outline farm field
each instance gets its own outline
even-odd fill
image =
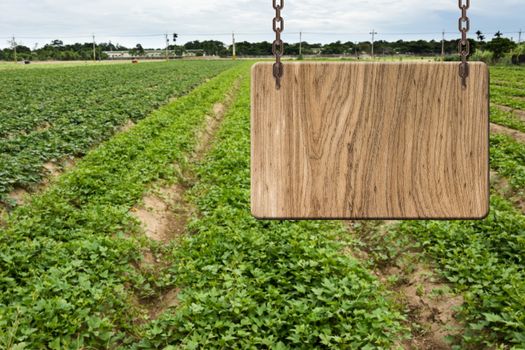
[[[129,65],[129,61],[128,60],[124,61],[99,61],[95,62],[91,61],[40,61],[32,62],[28,65],[20,63],[7,62],[5,61],[0,62],[0,70],[10,70],[17,69],[28,70],[32,69],[55,68],[59,68],[84,66],[97,66],[111,64],[125,64]]]
[[[269,348],[434,349],[525,348],[525,143],[520,140],[525,125],[523,99],[525,72],[523,68],[491,67],[492,136],[491,141],[492,195],[490,216],[480,221],[333,222],[271,222],[254,220],[249,211],[249,122],[250,118],[249,71],[252,62],[149,63],[140,67],[140,74],[130,73],[125,65],[25,70],[21,76],[37,85],[16,85],[8,99],[2,90],[0,101],[15,101],[14,95],[22,94],[25,102],[11,105],[8,121],[1,142],[26,137],[47,118],[66,118],[59,96],[75,99],[79,84],[76,74],[95,79],[83,92],[90,103],[82,106],[77,99],[78,111],[91,130],[102,124],[112,130],[97,138],[84,129],[70,139],[81,145],[79,153],[32,146],[38,142],[28,143],[29,162],[39,162],[38,175],[22,183],[4,180],[11,168],[0,171],[0,180],[8,183],[5,194],[17,186],[48,180],[47,188],[31,195],[27,204],[9,208],[0,231],[0,349],[82,349]],[[60,162],[62,157],[83,155],[70,170],[51,176],[42,170],[44,162]],[[95,90],[110,74],[130,86],[114,83]],[[32,105],[54,106],[45,118]],[[0,82],[9,73],[11,81],[16,80],[14,71],[0,71]],[[116,116],[105,125],[98,118],[107,114]],[[47,99],[42,83],[36,88],[41,78],[49,83]],[[70,144],[57,133],[57,144]],[[135,124],[118,132],[131,119]]]
[[[124,65],[82,66],[63,68],[0,71],[0,83],[3,87],[0,92],[0,201],[10,192],[17,188],[27,189],[41,180],[48,172],[52,172],[61,160],[84,155],[91,147],[107,139],[122,127],[138,121],[170,99],[184,94],[203,81],[232,66],[232,62],[179,62]]]

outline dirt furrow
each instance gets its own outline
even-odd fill
[[[523,195],[515,191],[509,183],[509,180],[495,171],[491,171],[490,178],[491,176],[491,185],[494,190],[500,195],[512,203],[519,210],[525,215],[525,199]]]
[[[403,349],[426,350],[445,350],[453,349],[447,338],[457,336],[463,328],[461,324],[456,318],[456,311],[463,303],[462,297],[453,293],[448,283],[441,278],[436,272],[430,261],[425,257],[420,248],[415,245],[413,241],[406,237],[397,237],[393,233],[398,222],[394,221],[388,221],[379,223],[348,223],[349,230],[359,239],[359,243],[350,253],[371,266],[369,267],[392,294],[392,296],[408,317],[407,326],[411,332],[411,338],[398,345]]]
[[[510,107],[501,105],[494,105],[494,106],[502,111],[507,112],[513,113],[515,115],[521,120],[525,122],[525,111],[517,109],[514,109]]]
[[[186,192],[192,188],[196,180],[195,175],[191,171],[189,167],[182,169],[176,165],[179,176],[178,182],[174,184],[155,184],[149,194],[144,197],[142,203],[131,210],[132,215],[141,223],[145,234],[148,238],[161,244],[166,245],[175,240],[185,233],[187,224],[196,211],[186,199]],[[240,86],[240,80],[237,80],[223,102],[214,105],[212,113],[206,117],[204,126],[198,132],[196,136],[198,141],[189,160],[190,164],[198,163],[204,158],[212,145],[215,136],[228,109],[232,103]],[[170,308],[178,305],[179,288],[173,288],[159,292],[159,295],[140,302],[150,320],[155,319]],[[166,265],[162,260],[162,256],[156,255],[147,249],[144,253],[144,266],[139,268],[150,269],[161,268]]]
[[[490,129],[491,133],[500,134],[512,137],[515,140],[519,142],[525,143],[525,133],[500,125],[493,123],[490,124]]]

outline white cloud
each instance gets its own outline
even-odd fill
[[[213,1],[209,0],[155,0],[151,1],[127,0],[25,0],[3,0],[0,4],[0,46],[5,46],[6,37],[15,34],[26,44],[31,46],[36,42],[44,43],[56,38],[62,38],[66,41],[87,41],[93,32],[99,40],[118,42],[129,45],[140,41],[149,46],[163,46],[162,36],[144,37],[139,35],[179,32],[181,41],[209,38],[230,42],[230,34],[216,35],[233,31],[238,33],[238,40],[272,40],[271,21],[273,14],[270,0]],[[286,23],[286,40],[296,41],[298,37],[294,33],[302,30],[306,32],[367,33],[374,27],[386,39],[397,39],[387,33],[437,33],[444,29],[451,32],[456,32],[459,13],[456,0],[423,1],[419,0],[362,0],[358,1],[338,0],[325,1],[303,0],[286,0],[284,12]],[[517,31],[521,25],[525,28],[522,18],[525,11],[525,0],[478,0],[472,2],[471,12],[473,28],[491,31],[500,29],[504,31]],[[366,39],[369,35],[338,35],[306,34],[304,39],[309,41],[356,40]],[[199,34],[216,34],[206,36],[194,35]]]

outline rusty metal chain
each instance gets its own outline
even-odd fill
[[[276,81],[276,88],[280,90],[281,84],[281,79],[283,75],[284,71],[283,66],[281,59],[284,54],[284,43],[281,38],[281,34],[284,29],[284,20],[281,15],[281,11],[284,7],[284,0],[273,0],[273,7],[276,12],[275,17],[273,20],[273,30],[276,35],[276,37],[272,45],[272,52],[275,57],[276,61],[273,66],[273,75]]]
[[[461,38],[458,45],[458,48],[461,59],[461,62],[459,68],[459,74],[462,80],[463,87],[467,87],[467,80],[469,73],[468,57],[470,54],[470,43],[467,37],[467,33],[469,32],[470,28],[470,20],[467,15],[467,11],[470,7],[470,0],[458,0],[458,4],[461,11],[461,16],[459,19],[459,30],[461,33]]]

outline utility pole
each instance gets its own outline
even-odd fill
[[[375,35],[378,34],[375,30],[374,28],[372,31],[373,32],[368,33],[372,35],[372,40],[371,51],[371,55],[373,59],[374,57],[374,47],[375,39]]]
[[[441,51],[441,55],[442,61],[444,61],[445,53],[445,31],[443,30],[442,34]]]
[[[165,53],[166,59],[168,62],[169,58],[169,38],[167,32],[165,35],[166,42],[166,46]]]
[[[522,30],[522,29],[519,30],[518,45],[521,44]]]
[[[17,46],[16,39],[13,35],[12,40],[12,44],[14,52],[14,62],[17,63]]]
[[[299,51],[299,58],[302,58],[302,32],[301,30],[300,35]]]
[[[96,62],[96,47],[95,36],[94,34],[92,35],[93,41],[93,61]]]
[[[232,31],[232,59],[235,60],[236,60],[236,48],[235,35]]]

